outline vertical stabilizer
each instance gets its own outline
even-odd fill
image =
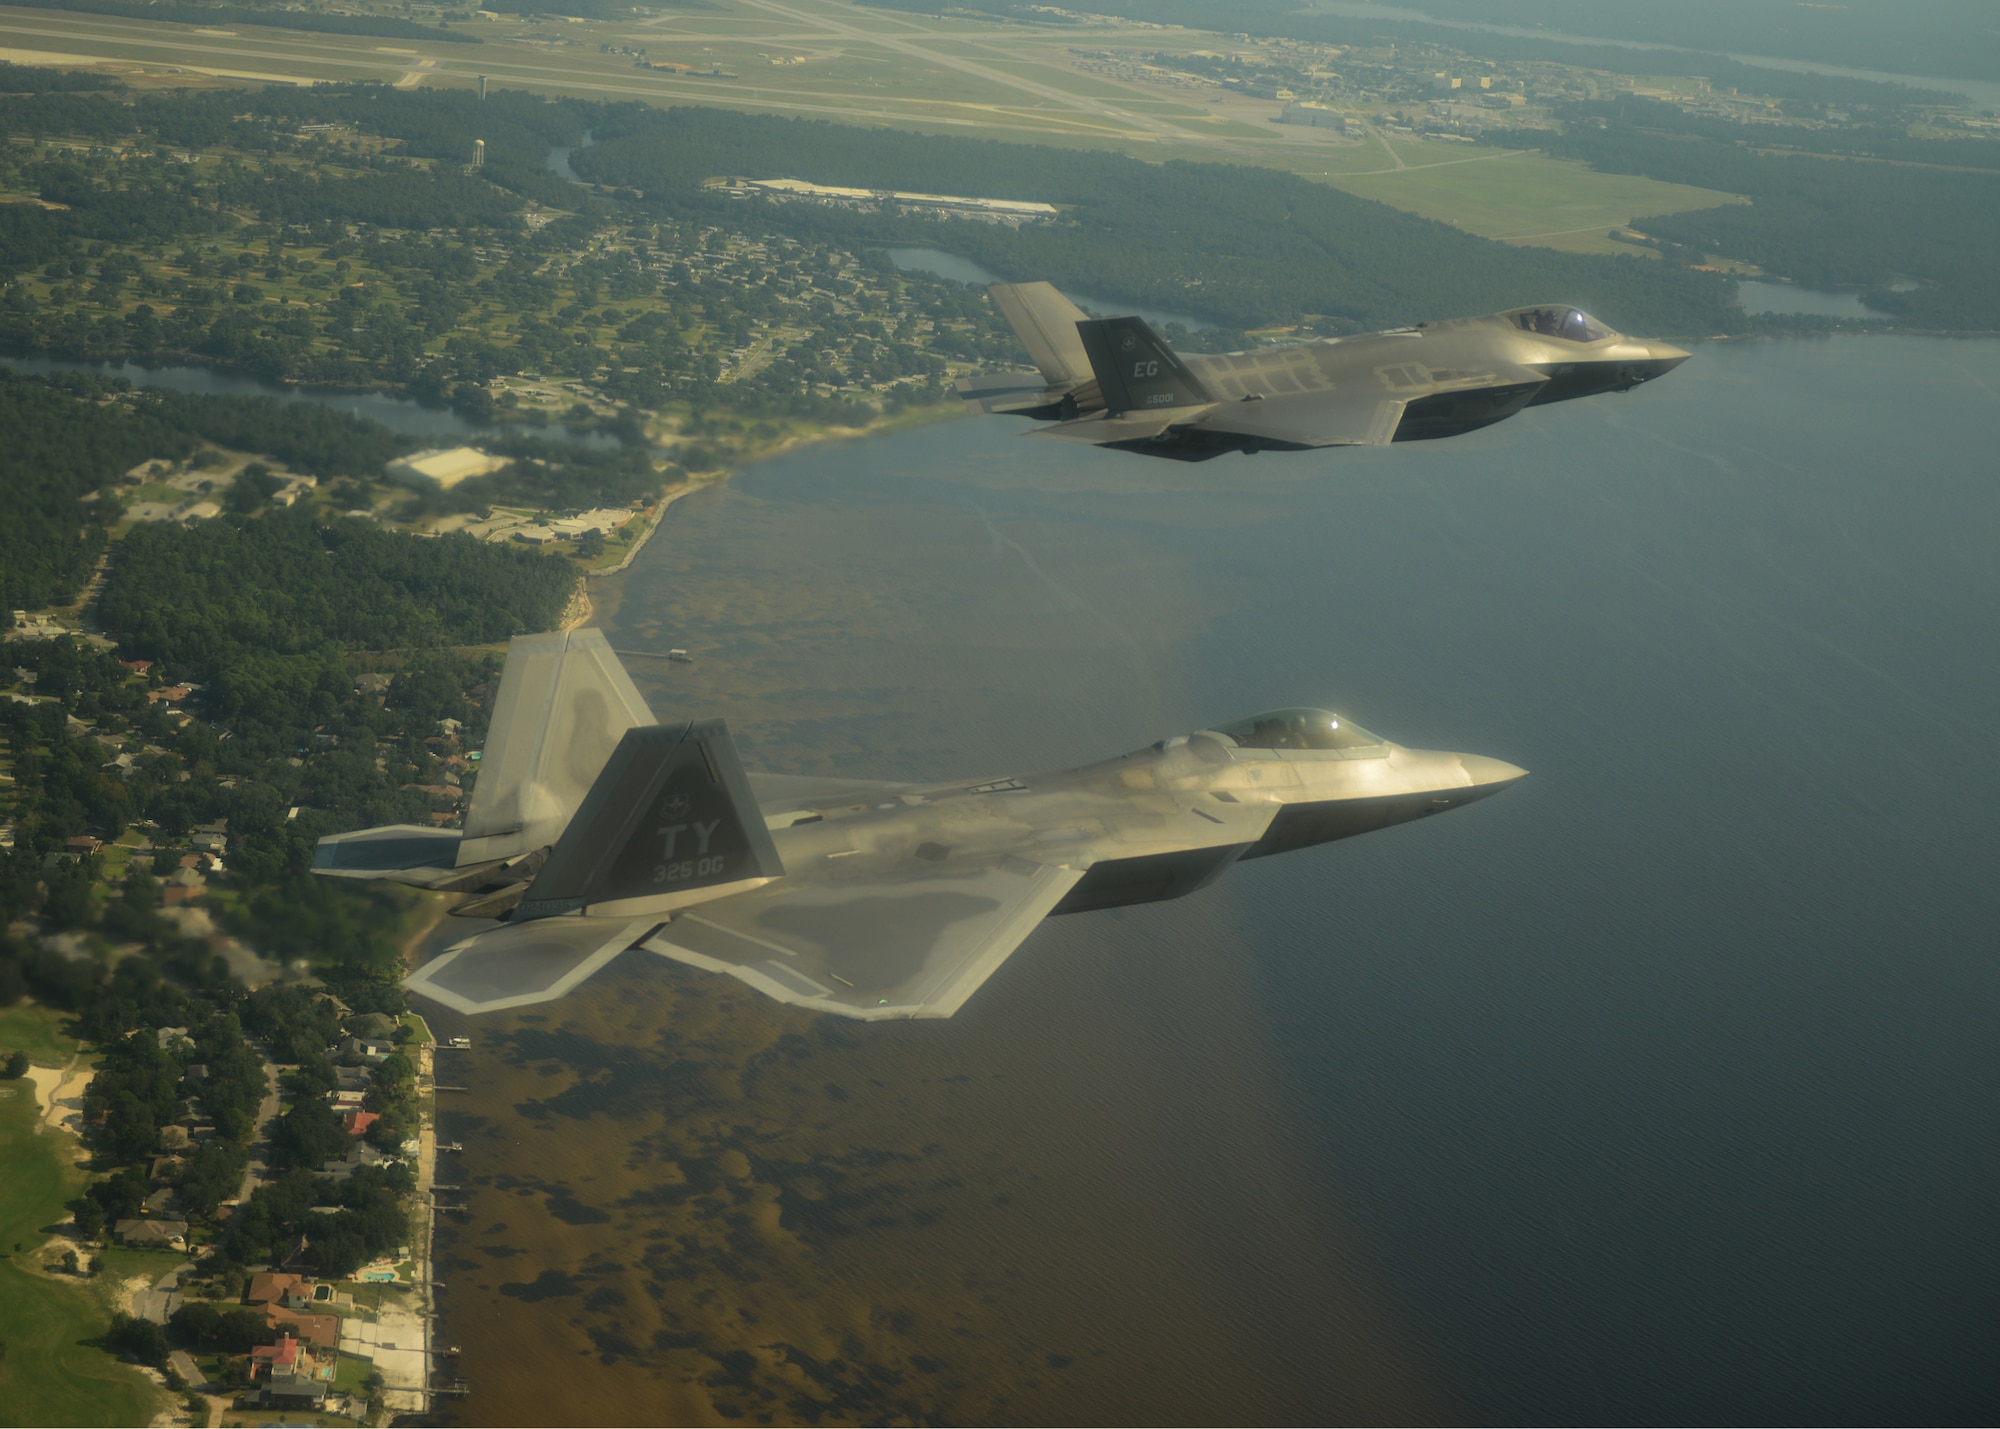
[[[456,863],[460,867],[519,855],[555,844],[627,729],[654,723],[654,717],[599,630],[587,630],[517,637],[512,641]]]
[[[994,285],[988,290],[995,303],[1023,343],[1049,387],[1075,387],[1091,378],[1091,364],[1076,329],[1088,316],[1049,283],[1039,282]]]
[[[516,922],[580,911],[589,916],[634,918],[751,889],[785,873],[723,720],[628,729],[514,913]]]
[[[1138,316],[1083,321],[1078,326],[1080,343],[1086,350],[1108,410],[1114,413],[1211,404],[1215,399],[1168,345]]]

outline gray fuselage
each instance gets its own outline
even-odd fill
[[[825,867],[853,857],[857,867],[913,859],[936,864],[1006,855],[1088,869],[1051,913],[1079,912],[1178,897],[1205,885],[1240,859],[1291,851],[1438,813],[1486,797],[1524,777],[1526,770],[1485,756],[1411,749],[1378,739],[1344,748],[1254,747],[1215,731],[1201,731],[1081,768],[979,781],[900,787],[892,800],[875,791],[761,800],[775,846],[788,869]]]

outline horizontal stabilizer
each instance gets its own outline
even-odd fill
[[[563,996],[646,935],[656,922],[567,917],[508,924],[479,933],[448,949],[405,980],[405,988],[464,1013],[473,1014],[538,1003]]]
[[[459,877],[456,863],[461,837],[457,830],[408,825],[391,825],[321,838],[314,853],[313,872],[326,876],[360,879],[384,879],[421,887],[434,887]]]
[[[1094,378],[1075,385],[1046,386],[1036,373],[1004,373],[958,379],[954,388],[971,411],[992,415],[1020,415],[1042,420],[1070,419],[1080,413],[1101,409],[1102,399]]]
[[[1104,413],[1036,428],[1024,432],[1024,436],[1099,445],[1114,445],[1161,437],[1179,422],[1185,422],[1205,409],[1156,412],[1136,412],[1119,415]]]

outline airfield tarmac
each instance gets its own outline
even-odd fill
[[[373,81],[408,86],[471,88],[482,73],[495,85],[606,99],[715,106],[1039,143],[1116,149],[1153,160],[1188,159],[1272,165],[1495,238],[1593,252],[1636,252],[1604,235],[1640,215],[1676,212],[1734,201],[1721,192],[1593,170],[1536,153],[1386,137],[1378,129],[1363,143],[1324,130],[1272,123],[1282,105],[1222,90],[1111,76],[1078,52],[1144,55],[1194,49],[1220,41],[1214,34],[1121,23],[1037,26],[905,13],[829,0],[718,0],[712,7],[611,22],[504,16],[477,24],[478,45],[307,33],[268,27],[204,27],[0,6],[0,58],[23,64],[100,65],[138,86]],[[648,61],[725,72],[717,75],[636,68],[633,52],[644,49]]]

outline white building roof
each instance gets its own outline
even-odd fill
[[[388,463],[384,473],[392,479],[415,480],[447,489],[468,478],[489,473],[507,464],[507,458],[494,457],[471,446],[418,452]]]

